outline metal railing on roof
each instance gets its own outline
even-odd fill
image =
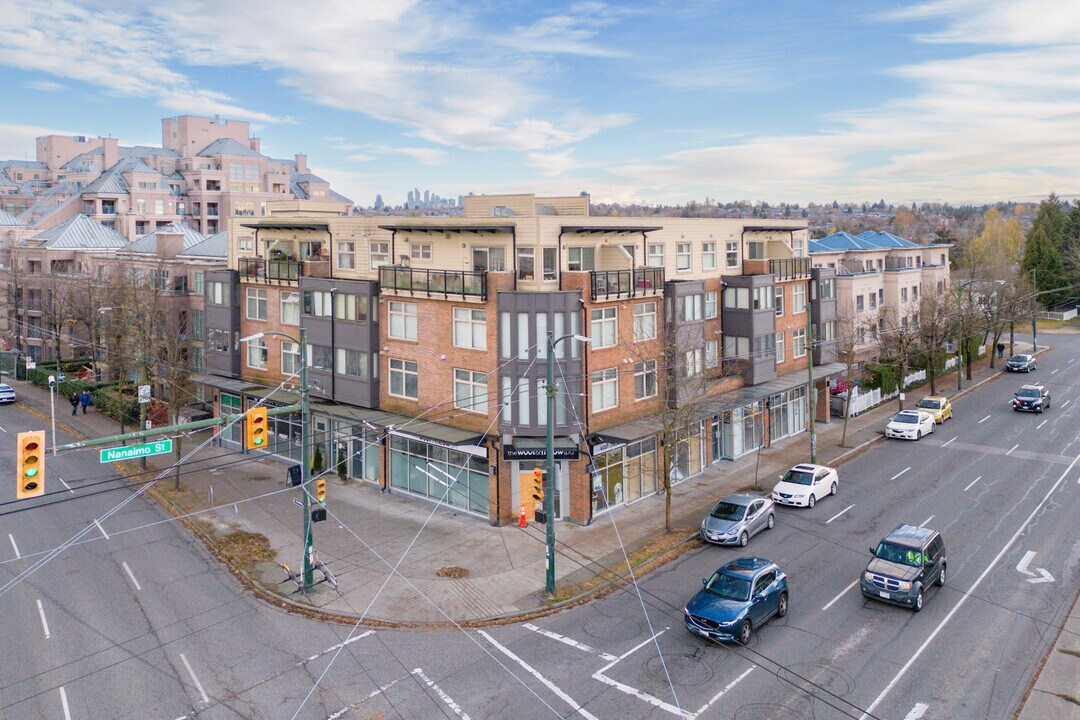
[[[631,297],[657,295],[662,293],[665,278],[664,267],[643,267],[630,270],[590,271],[591,299],[594,301],[607,299],[611,297]]]
[[[436,295],[447,297],[451,295],[487,299],[487,273],[483,271],[462,271],[436,270],[398,266],[381,266],[379,270],[380,291],[400,291],[424,294],[429,297]]]

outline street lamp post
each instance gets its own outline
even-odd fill
[[[545,477],[543,498],[546,532],[546,594],[551,598],[555,593],[555,570],[554,566],[555,548],[554,507],[555,464],[554,457],[554,429],[556,388],[554,381],[554,356],[555,348],[560,342],[569,338],[587,343],[592,342],[590,338],[577,334],[568,334],[555,339],[552,331],[547,332],[546,371],[547,410],[546,425],[546,448]]]
[[[310,592],[314,582],[314,567],[312,562],[313,532],[311,517],[311,506],[310,483],[311,479],[310,442],[310,406],[306,351],[306,330],[302,325],[299,330],[299,338],[295,338],[284,332],[273,330],[262,331],[241,339],[241,342],[247,342],[275,334],[299,345],[300,367],[301,441],[301,479],[304,545],[303,560],[303,593]]]
[[[56,456],[56,435],[55,410],[56,376],[50,374],[48,377],[48,382],[50,394],[50,410],[51,430],[53,455]]]

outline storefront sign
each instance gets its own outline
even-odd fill
[[[536,448],[518,448],[512,445],[504,445],[503,456],[504,460],[542,460],[547,458],[547,453],[546,448],[542,447]],[[559,460],[577,460],[581,456],[578,447],[557,447],[553,447],[554,459]]]

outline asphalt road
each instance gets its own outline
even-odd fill
[[[837,718],[1009,718],[1080,584],[1079,523],[1080,337],[1055,336],[1035,375],[1053,392],[1054,407],[1043,416],[1014,414],[1006,403],[1025,376],[998,378],[961,399],[954,418],[921,442],[885,441],[840,467],[841,491],[812,510],[777,508],[777,527],[754,538],[746,550],[704,547],[643,578],[638,587],[542,620],[480,630],[428,632],[356,630],[295,617],[252,598],[182,529],[151,503],[137,500],[96,528],[93,523],[131,491],[89,496],[81,488],[107,476],[109,470],[85,454],[48,458],[50,488],[67,501],[18,513],[12,503],[0,505],[0,718],[304,718],[557,717],[782,720]],[[682,606],[717,566],[744,553],[774,559],[791,577],[791,612],[759,629],[749,647],[717,645],[691,635],[683,628]],[[868,547],[902,521],[940,529],[949,548],[947,586],[930,591],[921,614],[864,599],[855,584],[868,559]],[[14,432],[43,425],[17,408],[0,408],[0,476],[13,477]],[[12,587],[3,587],[38,557],[89,526],[94,529],[78,544]],[[10,484],[3,485],[0,504],[14,499]],[[75,492],[55,487],[58,474]]]

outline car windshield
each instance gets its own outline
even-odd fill
[[[1013,355],[1009,360],[1009,362],[1013,362],[1020,363],[1025,362],[1029,359],[1024,355]]]
[[[901,546],[885,541],[879,543],[875,552],[875,557],[891,562],[914,567],[921,567],[921,553],[919,549]]]
[[[917,423],[918,417],[913,414],[904,413],[900,413],[893,418],[893,422],[908,424],[913,424]]]
[[[745,578],[720,572],[715,572],[705,585],[706,590],[724,599],[737,600],[745,600],[749,599],[750,581]]]
[[[812,485],[813,473],[808,471],[791,469],[787,472],[782,479],[783,482],[786,482],[799,485]]]
[[[1040,393],[1037,388],[1023,388],[1017,392],[1017,397],[1039,397]]]
[[[722,520],[741,520],[745,514],[746,506],[736,504],[724,501],[719,501],[711,512],[711,517]]]
[[[935,410],[940,409],[941,405],[940,401],[936,400],[931,400],[925,399],[920,402],[918,407],[926,409],[931,409]]]

